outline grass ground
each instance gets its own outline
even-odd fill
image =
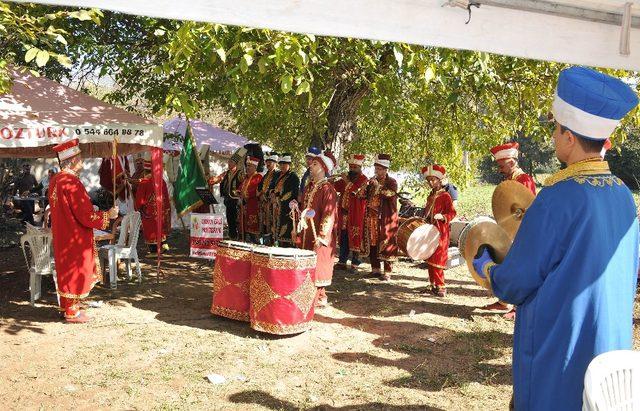
[[[326,409],[330,410],[389,409],[506,409],[510,397],[512,322],[478,309],[492,299],[474,283],[463,266],[446,272],[450,295],[443,299],[417,293],[426,283],[426,270],[406,261],[396,264],[393,280],[385,283],[363,277],[363,272],[337,271],[328,292],[332,306],[317,311],[311,331],[293,337],[276,337],[252,331],[248,324],[210,316],[212,265],[186,257],[187,243],[177,232],[170,241],[173,248],[164,261],[164,278],[157,284],[151,260],[143,260],[144,284],[121,282],[117,290],[95,288],[89,299],[105,301],[101,308],[88,308],[92,323],[71,326],[58,321],[52,283],[47,280],[45,297],[34,309],[28,305],[27,276],[15,248],[0,252],[0,400],[7,409],[238,409]],[[209,383],[204,376],[213,373],[223,375],[227,381],[217,385]]]
[[[44,280],[45,296],[34,308],[28,305],[28,276],[18,247],[0,250],[0,401],[5,409],[190,409],[357,410],[361,409],[410,410],[506,409],[511,393],[511,370],[510,365],[513,322],[478,310],[493,299],[473,282],[464,266],[446,271],[449,295],[442,299],[417,293],[426,283],[426,270],[406,261],[396,264],[393,280],[387,283],[364,278],[364,272],[335,271],[334,283],[327,289],[332,306],[317,311],[311,331],[293,337],[275,337],[252,331],[247,324],[210,316],[212,264],[188,258],[185,234],[176,233],[169,239],[173,248],[164,261],[164,278],[156,283],[152,260],[143,260],[144,284],[121,282],[117,290],[96,287],[88,300],[105,302],[101,308],[88,308],[92,323],[80,325],[65,325],[58,320],[52,281]],[[488,215],[493,185],[464,189],[457,209],[460,216]],[[634,318],[634,347],[639,350],[640,314],[637,303]],[[223,384],[210,384],[204,377],[213,373],[226,377]]]

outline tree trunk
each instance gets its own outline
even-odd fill
[[[357,140],[358,136],[357,129],[357,112],[362,100],[369,93],[369,88],[364,85],[355,85],[349,82],[341,82],[336,86],[334,94],[328,108],[327,125],[327,130],[322,139],[322,148],[331,150],[337,160],[342,157],[345,145]]]

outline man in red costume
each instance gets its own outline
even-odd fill
[[[530,190],[535,196],[536,192],[536,186],[532,177],[524,172],[518,165],[519,143],[515,142],[495,146],[490,150],[498,166],[500,173],[503,174],[506,180],[514,180],[522,184]]]
[[[259,219],[259,208],[258,187],[262,180],[262,175],[256,172],[259,162],[258,158],[249,156],[246,160],[246,177],[241,184],[239,188],[239,196],[242,202],[241,207],[242,228],[244,241],[258,243],[260,234]]]
[[[365,227],[365,243],[369,244],[369,255],[373,276],[378,276],[381,280],[386,281],[390,279],[392,270],[392,263],[395,259],[397,254],[397,244],[396,237],[398,226],[398,219],[397,204],[398,200],[397,193],[397,181],[388,175],[388,169],[390,165],[390,154],[379,154],[374,163],[375,175],[368,187],[367,211]],[[384,261],[384,274],[381,270],[381,261]]]
[[[126,201],[126,199],[130,194],[130,188],[128,182],[130,170],[126,156],[117,156],[114,164],[113,158],[103,158],[99,169],[100,185],[111,194],[113,194],[114,190],[113,184],[114,172],[116,184],[115,193],[117,198],[122,201]]]
[[[303,205],[304,209],[301,213],[301,248],[314,251],[317,255],[317,262],[315,274],[315,284],[318,289],[317,298],[317,306],[322,307],[327,305],[327,298],[325,287],[331,284],[337,239],[337,194],[333,186],[327,179],[335,165],[335,159],[329,151],[316,156],[310,165],[310,175],[311,181],[305,188]]]
[[[79,302],[88,295],[93,286],[100,280],[100,271],[97,263],[97,252],[94,239],[94,229],[107,229],[110,219],[115,219],[118,215],[118,209],[114,206],[108,211],[95,211],[88,195],[77,175],[83,168],[78,138],[55,146],[54,150],[58,155],[62,171],[53,176],[50,182],[48,193],[51,210],[51,224],[53,239],[54,257],[57,274],[57,282],[60,307],[66,321],[72,323],[81,323],[89,320],[84,311],[80,310]]]
[[[349,157],[349,171],[347,175],[343,175],[335,184],[336,191],[340,193],[339,225],[340,235],[339,244],[340,242],[339,260],[335,268],[342,269],[347,269],[347,262],[350,253],[352,253],[351,264],[351,268],[355,268],[359,266],[361,262],[359,258],[361,254],[366,254],[366,250],[364,238],[364,230],[367,201],[367,195],[366,188],[368,181],[367,177],[361,172],[365,157],[363,154],[354,154]]]
[[[157,218],[158,214],[156,198],[154,187],[154,180],[151,173],[152,165],[151,161],[144,160],[144,167],[145,174],[137,186],[135,202],[135,210],[141,213],[142,228],[145,241],[151,254],[157,253],[157,240],[158,236],[157,227]],[[163,249],[168,249],[166,242],[167,237],[171,224],[171,214],[170,201],[168,191],[166,184],[163,179],[162,183],[163,199],[163,207],[162,230],[160,234]]]
[[[431,192],[428,197],[424,211],[424,217],[427,222],[435,226],[438,230],[440,234],[439,243],[434,253],[427,260],[428,271],[431,287],[427,290],[440,297],[446,296],[444,272],[448,258],[448,252],[450,237],[450,222],[456,215],[456,213],[451,196],[444,188],[441,181],[446,177],[446,171],[444,167],[440,165],[435,164],[423,168],[422,173],[431,188]]]
[[[520,183],[526,187],[536,196],[536,185],[534,179],[523,171],[518,165],[519,143],[513,142],[493,147],[490,151],[499,168],[499,172],[505,177],[505,180],[514,180]],[[483,307],[481,309],[499,313],[505,313],[505,318],[509,319],[513,319],[515,315],[515,307],[503,301],[497,300],[494,302]]]

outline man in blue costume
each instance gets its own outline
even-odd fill
[[[516,410],[581,410],[584,375],[591,360],[603,352],[632,348],[632,320],[638,262],[639,229],[635,206],[630,191],[619,178],[611,174],[608,165],[600,156],[604,143],[624,116],[638,104],[638,98],[633,90],[620,80],[584,67],[572,67],[562,71],[559,76],[553,108],[555,127],[553,135],[557,158],[568,166],[547,179],[545,186],[527,211],[512,246],[502,264],[495,264],[488,246],[481,246],[473,263],[477,273],[489,279],[495,297],[518,306],[514,335],[513,364],[514,404]]]

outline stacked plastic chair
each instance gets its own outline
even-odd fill
[[[640,352],[628,350],[619,350],[604,353],[597,356],[589,365],[585,374],[583,398],[583,410],[596,411],[625,411],[640,410]]]

